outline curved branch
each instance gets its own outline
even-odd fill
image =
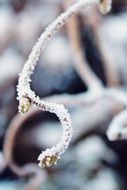
[[[37,110],[33,109],[33,110],[28,113],[28,114],[23,117],[19,114],[16,115],[10,124],[10,125],[5,136],[4,142],[3,153],[4,151],[4,156],[6,164],[10,167],[12,171],[18,175],[20,177],[31,177],[31,178],[27,185],[27,188],[33,190],[37,189],[40,185],[40,184],[44,182],[47,177],[47,176],[46,172],[41,170],[41,169],[37,167],[37,165],[33,163],[27,164],[26,165],[21,167],[16,164],[13,157],[13,152],[16,140],[16,138],[17,134],[23,125],[24,122],[28,119],[34,116],[34,114],[38,112]]]
[[[24,113],[30,110],[31,104],[40,108],[44,111],[48,111],[57,115],[62,125],[63,131],[63,135],[60,142],[55,146],[50,149],[46,149],[45,151],[41,153],[38,159],[40,161],[39,166],[44,167],[48,167],[55,163],[56,163],[57,159],[59,159],[61,155],[67,148],[70,142],[72,134],[72,129],[70,116],[68,112],[64,107],[63,105],[55,104],[42,101],[40,99],[38,96],[36,96],[35,92],[31,90],[30,85],[31,79],[30,77],[34,70],[36,64],[39,59],[41,51],[42,50],[43,50],[51,37],[64,25],[71,16],[77,13],[80,8],[84,6],[86,7],[91,6],[96,4],[100,5],[100,0],[79,0],[79,1],[72,5],[67,11],[63,13],[50,25],[47,28],[41,35],[34,47],[28,58],[21,73],[19,78],[19,82],[17,88],[19,104],[19,111]]]
[[[92,70],[89,65],[87,61],[83,51],[81,47],[81,45],[79,33],[79,25],[78,20],[76,16],[75,16],[72,18],[66,23],[68,35],[69,35],[69,39],[71,44],[73,56],[73,59],[74,67],[77,72],[83,81],[87,86],[90,90],[98,89],[102,88],[102,83],[101,81]],[[67,7],[70,2],[67,1],[65,6]]]
[[[42,167],[50,166],[55,163],[56,163],[57,159],[59,159],[61,155],[67,148],[71,139],[72,133],[71,120],[67,110],[65,109],[63,105],[51,104],[48,103],[40,100],[40,98],[36,96],[36,94],[31,90],[30,85],[30,81],[31,81],[30,77],[33,72],[33,71],[38,60],[42,49],[44,49],[45,46],[51,37],[63,26],[66,21],[84,5],[84,0],[83,2],[82,0],[77,3],[76,3],[72,6],[64,13],[59,16],[45,31],[40,37],[37,42],[33,48],[32,52],[30,54],[28,59],[25,64],[21,74],[20,75],[19,79],[19,83],[17,87],[19,104],[19,111],[23,112],[23,113],[28,111],[30,109],[31,105],[32,104],[40,108],[44,111],[48,111],[57,115],[61,122],[63,130],[63,135],[60,142],[55,146],[50,149],[48,149],[40,154],[38,158],[39,162],[39,166]],[[92,0],[91,2],[86,2],[86,6],[96,2]]]

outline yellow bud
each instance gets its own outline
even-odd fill
[[[20,103],[19,108],[22,113],[24,113],[28,112],[31,106],[31,103],[29,99],[24,97],[20,100]]]
[[[54,155],[52,156],[47,156],[42,160],[40,161],[39,166],[43,168],[48,167],[49,167],[54,164],[56,165],[57,163],[58,157]]]

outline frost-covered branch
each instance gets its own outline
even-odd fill
[[[19,104],[19,111],[24,113],[28,111],[32,105],[36,106],[44,111],[48,111],[57,115],[62,125],[63,130],[63,134],[61,139],[59,143],[55,146],[50,149],[47,149],[41,153],[38,159],[40,161],[39,166],[44,167],[48,167],[57,162],[61,155],[67,148],[70,142],[72,134],[71,118],[68,112],[64,107],[65,106],[53,103],[51,103],[45,102],[38,97],[35,93],[35,92],[31,90],[30,85],[31,79],[30,77],[34,70],[36,64],[39,59],[41,52],[45,47],[51,37],[63,26],[72,15],[76,14],[81,7],[86,7],[97,4],[101,6],[100,8],[102,12],[104,12],[102,7],[104,7],[108,12],[109,8],[107,5],[108,5],[104,0],[100,2],[100,0],[80,0],[71,6],[66,12],[61,14],[52,24],[48,26],[46,30],[42,34],[33,48],[32,51],[29,56],[20,75],[18,84],[17,88]]]

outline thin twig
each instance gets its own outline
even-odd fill
[[[43,171],[39,168],[38,168],[36,164],[32,163],[30,164],[26,164],[26,165],[21,167],[16,164],[14,158],[14,150],[15,144],[17,140],[17,138],[16,140],[17,134],[23,125],[24,122],[29,118],[33,117],[34,114],[38,112],[37,110],[33,109],[31,113],[31,110],[27,115],[23,116],[22,116],[19,114],[18,114],[13,118],[12,122],[11,122],[6,134],[4,141],[4,145],[3,150],[4,154],[5,162],[11,169],[14,173],[15,173],[20,177],[29,177],[31,178],[28,183],[27,185],[27,189],[30,190],[36,190],[40,185],[40,184],[44,182],[47,177],[47,175],[45,171],[43,169]]]
[[[79,27],[78,20],[77,16],[75,16],[72,18],[66,23],[68,35],[69,35],[69,39],[71,43],[72,51],[73,55],[73,59],[74,67],[79,75],[83,81],[87,86],[89,90],[97,90],[102,88],[102,83],[101,81],[92,70],[89,65],[87,61],[81,46],[80,38],[79,33]],[[65,7],[66,7],[71,4],[71,1],[66,1]]]
[[[51,102],[62,103],[66,105],[67,107],[74,106],[83,106],[91,104],[97,101],[98,99],[105,98],[113,99],[124,106],[127,107],[127,93],[123,91],[125,90],[114,88],[105,88],[100,92],[102,93],[97,94],[90,91],[89,91],[85,93],[84,92],[79,94],[73,95],[66,94],[58,95],[48,96],[50,97],[45,98],[45,100]]]
[[[99,32],[99,23],[98,23],[95,21],[92,26],[93,31],[95,40],[98,48],[99,49],[102,60],[102,62],[103,64],[106,77],[107,85],[110,87],[114,86],[115,87],[119,86],[119,79],[118,72],[114,64],[113,65],[113,61],[114,61],[112,56],[111,56],[107,50],[107,48],[105,46],[103,39],[101,38],[101,34]]]

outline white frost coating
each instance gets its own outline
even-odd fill
[[[116,116],[112,121],[107,131],[107,135],[110,141],[111,140],[115,140],[126,139],[127,137],[127,109],[123,111]]]
[[[41,153],[38,159],[40,161],[39,166],[42,167],[50,166],[54,163],[59,159],[61,154],[66,150],[70,142],[72,134],[72,128],[70,116],[68,112],[64,107],[63,105],[45,102],[41,100],[38,96],[36,96],[35,92],[31,90],[30,85],[31,79],[30,77],[34,70],[36,64],[39,59],[41,52],[45,47],[49,40],[66,22],[72,15],[76,14],[81,7],[86,7],[97,4],[100,5],[100,1],[101,0],[79,0],[79,1],[72,5],[66,12],[61,14],[52,24],[48,26],[44,33],[43,32],[33,48],[26,62],[20,75],[19,74],[19,79],[17,88],[19,104],[19,112],[25,113],[26,112],[30,110],[31,104],[40,108],[44,111],[48,111],[57,115],[62,125],[63,130],[63,134],[59,143],[55,146],[50,149],[47,149]],[[101,4],[103,4],[102,0]]]

